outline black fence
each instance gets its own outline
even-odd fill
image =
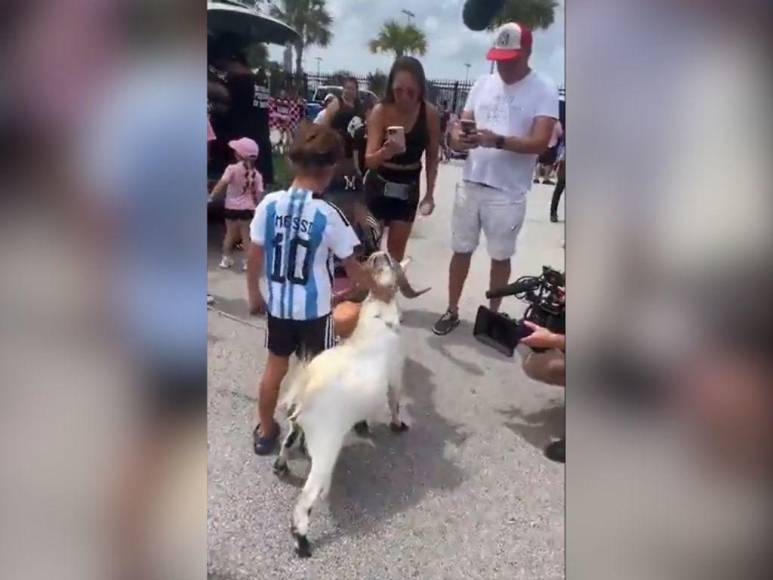
[[[472,86],[472,82],[466,82],[450,80],[429,80],[428,85],[428,100],[438,105],[445,104],[454,111],[459,111],[463,107],[469,92]],[[340,75],[332,74],[304,74],[301,89],[305,98],[311,101],[317,87],[334,85],[339,86],[343,84],[343,79]],[[378,97],[382,99],[386,82],[386,76],[375,75],[366,77],[356,76],[360,90],[371,90]]]
[[[286,73],[277,70],[272,72],[270,76],[270,91],[273,96],[278,96],[281,90],[293,91],[297,89],[301,96],[308,101],[313,101],[316,89],[323,86],[341,86],[344,80],[341,74],[312,74],[304,73],[300,81]],[[460,112],[465,103],[473,83],[469,81],[443,80],[428,80],[428,100],[437,105],[444,105],[452,111]],[[368,90],[374,93],[378,98],[382,98],[387,80],[385,75],[370,75],[366,77],[356,75],[360,90]],[[560,105],[560,117],[565,126],[565,88],[559,87]]]

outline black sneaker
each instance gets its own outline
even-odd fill
[[[441,316],[441,317],[435,324],[433,328],[433,333],[439,336],[447,335],[459,325],[460,321],[458,314],[449,310]]]
[[[565,463],[565,440],[566,439],[562,438],[550,444],[545,448],[544,453],[547,458],[555,462]]]
[[[278,426],[272,435],[264,437],[259,437],[259,429],[260,425],[255,427],[253,434],[253,440],[254,452],[258,455],[270,455],[274,450],[278,441],[280,433],[280,430]]]

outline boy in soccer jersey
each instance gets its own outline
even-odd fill
[[[250,312],[254,314],[267,313],[268,324],[267,335],[268,358],[259,388],[258,424],[253,433],[254,450],[257,455],[266,455],[272,452],[279,438],[279,427],[274,418],[280,385],[288,370],[290,356],[294,354],[310,358],[333,345],[335,335],[331,313],[333,258],[341,260],[350,279],[380,299],[389,300],[389,292],[377,286],[354,256],[355,247],[360,243],[350,224],[338,208],[320,197],[333,177],[336,163],[344,156],[343,144],[338,134],[327,126],[310,124],[302,128],[291,147],[289,156],[297,175],[289,189],[266,195],[256,209],[252,223],[247,275]],[[261,275],[266,279],[267,296],[262,296],[258,286]]]

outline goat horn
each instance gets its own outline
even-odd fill
[[[431,287],[418,291],[411,286],[406,277],[404,269],[410,261],[410,257],[401,263],[397,265],[397,279],[398,287],[402,295],[407,298],[412,299],[422,295],[429,291]]]

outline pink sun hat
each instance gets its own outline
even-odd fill
[[[241,156],[247,158],[257,158],[259,152],[259,148],[255,141],[249,138],[244,137],[237,140],[229,141],[228,146]]]

